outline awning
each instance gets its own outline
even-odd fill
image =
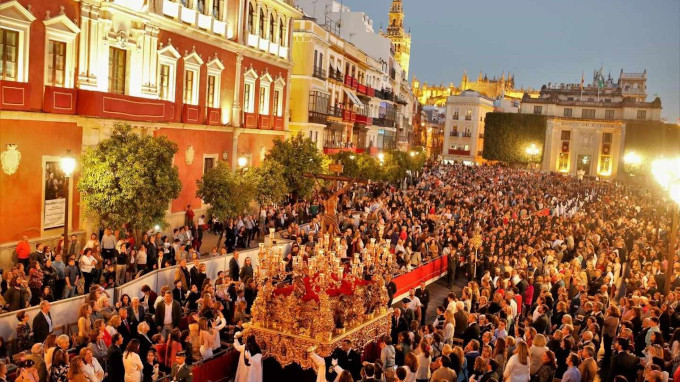
[[[345,93],[350,99],[354,105],[360,106],[364,106],[363,102],[360,101],[357,96],[347,90],[348,89],[343,89]]]

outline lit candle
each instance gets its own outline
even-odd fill
[[[273,240],[274,239],[274,235],[275,229],[273,228],[269,228],[270,238],[271,239]]]

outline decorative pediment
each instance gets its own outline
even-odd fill
[[[56,31],[69,34],[77,34],[80,32],[80,28],[64,14],[59,15],[45,20],[43,22],[46,28],[54,29]]]
[[[266,70],[262,76],[260,76],[260,82],[262,83],[266,83],[271,84],[273,81],[273,79],[267,70]]]
[[[208,69],[217,70],[221,71],[225,68],[221,61],[217,56],[216,53],[215,55],[207,64]]]
[[[175,60],[178,60],[181,56],[181,55],[175,48],[170,41],[167,46],[162,46],[157,52],[159,55],[168,58]]]
[[[251,67],[244,73],[244,77],[247,79],[250,79],[255,80],[259,77],[256,71]]]
[[[11,1],[0,4],[0,16],[5,17],[12,19],[29,23],[33,22],[36,18],[29,10],[25,8],[16,0]]]
[[[186,54],[186,51],[185,53],[184,60],[185,64],[199,66],[203,64],[204,62],[200,56],[195,50],[195,46],[191,53]]]
[[[286,83],[282,76],[279,74],[275,80],[274,82],[275,86],[280,87],[285,87]]]

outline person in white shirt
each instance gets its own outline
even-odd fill
[[[123,355],[123,361],[125,372],[124,378],[124,382],[140,382],[142,379],[142,375],[143,365],[138,353],[139,351],[139,340],[133,338],[128,344],[125,351]]]
[[[92,249],[86,248],[83,254],[80,259],[80,269],[85,279],[84,290],[85,294],[90,292],[90,287],[92,283],[94,275],[93,270],[97,263],[97,261],[92,254]]]
[[[82,348],[79,354],[83,360],[83,366],[82,370],[86,377],[89,382],[102,382],[104,378],[104,371],[97,359],[93,355],[92,351],[88,348]]]

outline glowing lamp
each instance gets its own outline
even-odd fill
[[[72,174],[75,168],[76,164],[75,158],[72,157],[69,150],[65,156],[61,158],[60,162],[60,166],[66,177],[70,177]]]

